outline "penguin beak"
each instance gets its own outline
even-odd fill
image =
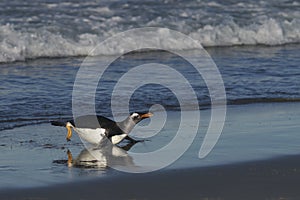
[[[142,114],[140,117],[143,119],[152,117],[153,115],[154,114],[150,112],[148,113]]]
[[[67,131],[68,129],[66,140],[69,141],[71,140],[72,134],[72,130],[70,126],[66,125]]]

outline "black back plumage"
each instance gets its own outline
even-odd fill
[[[84,115],[86,116],[81,116],[75,119],[75,121],[73,120],[69,122],[76,127],[79,128],[89,128],[94,129],[101,128],[105,129],[105,134],[108,138],[114,136],[112,135],[116,135],[124,133],[124,131],[118,126],[116,122],[112,120],[102,116],[88,115]]]

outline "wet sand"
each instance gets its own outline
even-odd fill
[[[52,162],[67,159],[66,151],[70,149],[75,158],[83,148],[75,138],[69,144],[64,141],[65,129],[53,127],[48,124],[21,127],[17,129],[2,131],[1,162],[1,180],[0,199],[135,199],[208,199],[212,200],[219,199],[300,199],[300,148],[298,144],[300,140],[299,131],[299,103],[273,103],[271,104],[257,104],[229,106],[224,130],[218,143],[211,153],[205,159],[199,159],[197,155],[202,140],[201,132],[187,152],[175,164],[156,172],[140,174],[121,173],[109,168],[96,169],[68,168],[66,163],[58,164]],[[164,135],[159,136],[143,144],[136,144],[135,151],[153,147],[163,141]],[[202,111],[202,117],[209,116],[208,111]],[[14,139],[10,139],[9,135],[15,135]],[[175,121],[170,114],[170,121]],[[168,134],[173,129],[167,129]],[[13,185],[9,187],[7,181]]]
[[[0,192],[0,199],[300,199],[300,193],[299,187],[300,183],[300,156],[289,156],[287,157],[277,158],[263,161],[251,162],[213,167],[185,169],[165,171],[143,174],[123,174],[118,176],[102,178],[98,180],[84,181],[75,183],[63,184],[49,187],[28,189],[10,190]]]

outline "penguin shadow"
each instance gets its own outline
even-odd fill
[[[102,169],[100,170],[116,167],[135,167],[132,157],[127,153],[137,142],[132,142],[125,144],[121,146],[113,145],[109,140],[105,140],[96,146],[91,146],[84,149],[80,152],[78,156],[74,158],[70,150],[67,151],[67,164],[69,168],[75,167],[78,168],[85,168]]]

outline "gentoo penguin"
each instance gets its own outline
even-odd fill
[[[130,140],[132,142],[137,142],[137,141],[128,136],[128,135],[137,123],[144,119],[152,116],[153,114],[149,112],[145,113],[134,112],[129,115],[126,119],[120,122],[116,122],[107,118],[102,116],[88,115],[81,116],[75,119],[76,120],[71,120],[66,122],[52,121],[51,124],[55,126],[65,126],[68,131],[66,138],[68,142],[72,136],[72,129],[77,132],[81,139],[91,144],[95,145],[99,144],[102,140],[105,135],[113,144],[117,144],[126,139]]]

